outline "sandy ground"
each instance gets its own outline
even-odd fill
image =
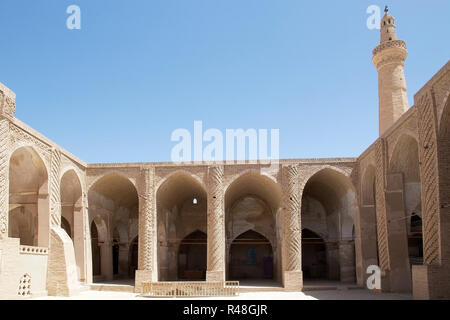
[[[388,293],[376,294],[364,289],[348,289],[346,290],[325,290],[298,292],[257,292],[241,293],[239,296],[233,297],[191,298],[187,299],[175,298],[180,300],[407,300],[412,299],[411,295],[405,294],[394,294]],[[71,297],[41,297],[30,300],[173,300],[174,298],[167,299],[159,298],[146,298],[134,293],[106,291],[98,291],[88,290],[80,293],[79,295]]]

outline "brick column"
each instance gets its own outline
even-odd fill
[[[355,252],[354,248],[355,248],[353,240],[339,240],[339,261],[340,277],[340,281],[346,283],[351,283],[355,282]]]
[[[356,266],[357,282],[358,286],[366,287],[366,283],[367,279],[370,275],[366,273],[369,266],[374,265],[378,266],[377,230],[376,229],[376,209],[374,205],[360,205],[359,212],[355,217],[355,246]]]
[[[80,201],[75,204],[73,212],[73,241],[75,253],[76,262],[79,269],[79,277],[80,281],[86,283],[88,272],[86,266],[86,250],[85,225],[85,221],[83,213],[83,208],[81,204],[82,202],[80,198]]]
[[[118,271],[119,277],[123,278],[127,278],[129,275],[129,251],[130,247],[128,243],[119,243],[118,262]]]
[[[225,217],[223,181],[224,171],[223,166],[211,166],[208,170],[207,220],[207,270],[206,281],[225,281]]]
[[[58,149],[53,149],[51,155],[51,165],[49,178],[49,194],[50,200],[49,204],[50,210],[50,227],[61,227],[61,196],[60,181],[61,159],[61,154]]]
[[[448,164],[448,148],[444,142],[440,148],[437,130],[437,119],[434,92],[430,89],[420,96],[415,96],[415,103],[418,113],[419,151],[422,209],[424,265],[414,265],[412,271],[414,299],[429,299],[450,298],[450,272],[449,225],[449,213],[450,209],[448,205],[450,198],[446,173],[448,169],[443,167]]]
[[[65,233],[61,227],[61,194],[60,183],[61,161],[61,154],[59,150],[54,148],[51,153],[51,165],[48,179],[49,183],[49,207],[50,217],[46,216],[45,206],[46,199],[42,199],[42,205],[40,202],[38,210],[39,215],[47,217],[39,229],[39,232],[45,232],[45,234],[40,234],[39,237],[42,241],[49,243],[49,249],[47,273],[47,290],[50,295],[60,295],[69,296],[78,294],[79,290],[79,281],[74,246],[72,239]]]
[[[8,161],[9,157],[9,146],[10,142],[9,135],[9,121],[6,119],[2,119],[0,115],[0,240],[8,237],[8,229],[9,207],[9,165]]]
[[[89,215],[88,198],[86,192],[83,191],[81,200],[82,204],[82,211],[83,227],[82,234],[83,232],[84,255],[85,280],[85,283],[89,284],[93,282],[93,276],[92,253],[92,246],[91,233],[89,221]]]
[[[113,262],[112,247],[112,243],[109,239],[102,243],[99,243],[100,250],[101,264],[101,275],[105,277],[105,280],[112,280],[113,278]]]
[[[340,278],[340,272],[339,261],[340,257],[339,250],[339,243],[335,241],[325,242],[326,250],[328,279],[330,280],[334,280],[338,281]]]
[[[13,119],[16,107],[16,96],[14,92],[2,84],[0,82],[0,240],[8,237],[9,200],[9,158],[10,136],[10,120]]]
[[[381,290],[384,292],[411,292],[411,276],[409,264],[405,214],[403,194],[403,183],[401,174],[387,174],[387,161],[386,148],[384,139],[380,138],[376,143],[376,206],[377,224],[378,242],[379,260],[381,271]]]
[[[377,166],[376,165],[375,180],[376,188],[375,192],[376,210],[377,231],[378,237],[379,266],[381,270],[381,290],[386,292],[390,291],[389,278],[390,257],[388,247],[388,232],[385,193],[386,157],[386,148],[384,139],[380,138],[376,143],[375,150],[375,155]]]
[[[135,292],[141,292],[142,282],[145,281],[157,281],[156,258],[155,260],[156,252],[156,202],[153,182],[154,184],[154,167],[142,168],[141,172],[139,188],[139,227],[138,250],[138,270],[136,270],[135,287]]]
[[[283,281],[284,287],[288,290],[301,290],[303,286],[302,271],[301,248],[301,200],[299,178],[299,169],[297,165],[288,165],[282,167],[283,191],[283,255]]]

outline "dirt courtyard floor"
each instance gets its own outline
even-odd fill
[[[160,300],[234,300],[409,300],[413,297],[409,294],[377,293],[373,293],[365,289],[351,289],[339,290],[319,290],[300,292],[252,292],[240,293],[239,296],[233,297],[190,298],[192,299],[172,298],[150,298],[141,296],[138,294],[127,292],[101,291],[88,290],[80,293],[79,295],[71,297],[41,297],[30,300],[147,300],[151,301]]]

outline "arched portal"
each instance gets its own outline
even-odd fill
[[[73,239],[75,229],[81,228],[83,222],[82,211],[81,198],[82,192],[81,183],[78,176],[74,170],[70,170],[65,172],[61,179],[60,187],[61,207],[61,216],[62,214],[61,226],[65,229],[69,236]],[[83,236],[78,234],[77,237],[81,237]],[[75,223],[78,226],[75,228]]]
[[[200,231],[195,231],[183,239],[180,244],[178,254],[178,278],[185,280],[206,280],[207,258],[207,237],[205,233]]]
[[[327,279],[328,272],[326,252],[326,248],[325,243],[322,237],[312,231],[308,229],[302,229],[302,263],[303,279],[308,280]]]
[[[274,263],[272,246],[268,239],[259,233],[252,230],[250,230],[240,235],[231,243],[230,252],[229,275],[230,280],[263,279],[274,279]]]
[[[325,241],[327,268],[327,280],[339,280],[342,282],[354,282],[356,279],[355,256],[355,247],[353,233],[354,218],[358,212],[358,204],[356,198],[356,194],[353,185],[348,177],[334,168],[324,168],[309,178],[304,188],[302,196],[302,227],[315,231],[315,233],[323,235],[323,240]]]
[[[31,147],[22,147],[13,152],[10,159],[9,170],[9,229],[9,237],[20,238],[20,244],[23,245],[48,247],[49,241],[49,214],[48,191],[48,176],[45,164],[36,151]]]
[[[206,216],[207,208],[207,196],[205,188],[202,182],[192,174],[183,171],[179,171],[169,176],[159,187],[157,191],[158,246],[159,281],[171,280],[184,280],[193,275],[185,275],[184,270],[180,264],[184,262],[178,253],[178,250],[183,241],[188,241],[184,237],[196,231],[200,231],[206,234],[207,226],[207,220]],[[206,250],[203,255],[206,262]],[[199,249],[198,254],[203,251]],[[184,250],[185,246],[180,247]]]
[[[269,177],[264,175],[257,171],[248,171],[233,180],[226,190],[225,197],[225,219],[227,243],[227,270],[226,275],[229,280],[242,279],[273,279],[281,282],[281,224],[278,224],[280,211],[281,193],[279,185]],[[239,260],[244,264],[241,269],[237,264]],[[254,273],[249,271],[254,269]]]
[[[104,241],[99,243],[101,254],[101,276],[97,280],[107,281],[115,279],[129,279],[129,252],[128,243],[131,242],[127,230],[138,230],[138,222],[139,200],[136,188],[132,182],[126,177],[118,173],[114,172],[106,175],[97,180],[89,190],[88,194],[89,208],[89,218],[97,217],[93,220],[100,218],[104,223],[105,229],[105,237]]]

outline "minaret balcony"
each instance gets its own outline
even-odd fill
[[[402,40],[393,40],[385,42],[384,42],[377,46],[373,51],[373,55],[375,55],[385,49],[390,48],[401,48],[406,50],[406,43]]]

